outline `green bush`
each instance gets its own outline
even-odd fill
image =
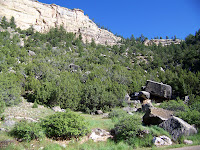
[[[57,139],[69,139],[74,137],[76,138],[80,136],[82,136],[88,133],[87,124],[82,116],[68,110],[64,113],[57,113],[48,117],[47,119],[43,120],[42,125],[44,127],[46,135],[49,137]]]
[[[139,132],[140,130],[140,126],[142,123],[142,122],[141,118],[135,115],[131,116],[129,116],[131,115],[127,116],[120,120],[115,126],[116,137],[115,137],[117,141],[125,140],[126,141],[130,144],[130,138],[135,138]]]
[[[177,101],[173,100],[171,100],[167,102],[163,102],[160,106],[162,108],[173,111],[185,111],[189,110],[189,107],[185,104],[184,103],[182,100],[178,99]]]
[[[19,103],[20,102],[20,98],[21,90],[20,86],[17,80],[18,80],[16,76],[15,75],[10,73],[11,74],[7,73],[8,74],[4,73],[1,73],[0,76],[0,96],[1,100],[3,100],[5,102],[6,106],[11,106]],[[1,103],[0,106],[0,108],[2,104],[2,106],[4,105],[0,102]]]
[[[122,118],[126,116],[127,114],[127,112],[121,109],[113,109],[108,115],[108,117],[112,119],[117,118]]]
[[[200,112],[199,112],[196,110],[190,110],[183,112],[184,111],[180,112],[177,113],[178,117],[179,117],[185,121],[190,124],[193,124],[197,126],[198,127],[200,127]]]
[[[1,99],[1,95],[0,98],[0,114],[4,112],[5,108],[5,102]]]
[[[33,108],[38,108],[38,105],[36,101],[35,101],[32,107]]]
[[[10,134],[15,137],[24,141],[28,141],[28,142],[32,140],[36,139],[38,140],[43,138],[44,136],[44,132],[42,128],[39,123],[33,123],[35,122],[28,123],[27,121],[23,120],[16,124],[14,128],[10,131]]]

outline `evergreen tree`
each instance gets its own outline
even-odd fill
[[[10,27],[14,29],[16,28],[15,20],[13,16],[12,16],[10,20]]]
[[[4,16],[1,21],[1,23],[0,25],[3,29],[7,29],[8,25],[9,25],[5,16]]]

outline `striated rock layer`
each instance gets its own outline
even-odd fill
[[[121,38],[117,37],[112,33],[106,30],[98,28],[98,27],[94,22],[90,20],[88,16],[84,15],[83,11],[79,9],[73,9],[73,10],[66,8],[53,4],[44,4],[37,1],[29,0],[0,0],[0,17],[1,17],[5,16],[8,20],[9,19],[13,16],[15,17],[16,25],[22,29],[28,29],[32,24],[34,28],[34,29],[39,32],[45,32],[49,31],[50,28],[63,25],[62,26],[66,29],[67,32],[72,32],[77,34],[77,35],[81,34],[83,38],[83,41],[85,41],[91,42],[93,38],[94,40],[97,44],[105,44],[112,45],[117,44],[117,43]]]

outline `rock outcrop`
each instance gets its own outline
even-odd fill
[[[171,43],[176,44],[180,44],[182,40],[178,39],[175,40],[171,39],[150,39],[152,40],[148,40],[144,41],[144,45],[149,46],[155,44],[158,46],[160,44],[163,46],[167,46],[173,44]]]
[[[79,9],[70,9],[58,6],[59,5],[51,4],[44,4],[37,1],[29,0],[0,0],[0,18],[4,16],[9,20],[12,16],[15,18],[16,23],[17,27],[19,27],[22,29],[27,29],[32,25],[35,30],[39,32],[45,32],[49,31],[52,27],[61,26],[65,28],[67,32],[72,32],[77,34],[77,36],[81,34],[84,42],[89,41],[87,42],[91,42],[93,38],[94,40],[97,44],[105,44],[112,45],[117,44],[117,43],[121,38],[117,37],[112,33],[106,30],[98,28],[98,26],[91,20],[89,18],[86,14],[85,16],[83,11]]]
[[[167,131],[172,135],[172,138],[175,142],[179,137],[184,136],[188,136],[194,134],[198,133],[197,132],[197,130],[192,126],[183,120],[177,117],[174,116],[165,121],[160,124],[159,126]]]
[[[170,99],[172,95],[172,87],[169,85],[153,81],[149,80],[147,80],[146,87],[145,86],[145,91],[150,93],[152,95],[167,99]]]
[[[174,112],[160,108],[158,108],[152,107],[154,108],[149,108],[148,111],[146,111],[145,115],[143,117],[143,123],[147,125],[158,125],[162,123],[162,122],[167,120],[172,117],[172,116]]]

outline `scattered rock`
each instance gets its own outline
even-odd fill
[[[140,91],[138,96],[139,98],[148,99],[150,98],[150,93],[146,91]]]
[[[128,113],[136,112],[137,110],[137,108],[131,107],[127,106],[129,107],[125,107],[122,109]]]
[[[96,109],[95,114],[100,115],[104,114],[103,113],[103,111],[101,110],[97,110]]]
[[[51,108],[53,109],[51,110],[54,110],[56,112],[65,112],[65,109],[61,109],[60,106],[55,106]]]
[[[124,101],[125,100],[126,101],[130,101],[130,97],[128,93],[125,95]]]
[[[149,130],[141,130],[140,132],[139,130],[138,136],[140,137],[144,137],[144,136],[149,134],[150,133]]]
[[[153,107],[153,106],[150,99],[147,99],[143,101],[142,106],[142,110],[145,112],[149,110],[149,109]]]
[[[30,56],[36,56],[35,52],[34,52],[30,50],[28,50],[29,57]]]
[[[91,139],[95,142],[101,141],[105,141],[109,138],[113,138],[113,137],[110,133],[105,130],[98,128],[94,129],[93,128],[91,135],[90,134],[89,139]]]
[[[103,113],[103,117],[101,118],[109,118],[109,113]]]
[[[79,67],[79,66],[74,64],[70,64],[69,67],[70,68],[72,72],[74,72],[78,71]]]
[[[187,136],[192,135],[197,133],[197,130],[192,126],[183,120],[177,117],[174,116],[168,119],[169,120],[164,121],[160,124],[159,125],[159,126],[167,131],[172,135],[172,138],[175,142],[180,136],[184,135],[182,136]]]
[[[5,126],[9,128],[14,126],[16,123],[14,120],[5,120],[4,125]]]
[[[183,143],[188,145],[193,144],[193,141],[189,140],[184,140]]]
[[[172,145],[172,142],[170,138],[164,135],[163,136],[155,137],[153,139],[153,144],[157,146],[163,146]]]
[[[143,117],[143,123],[147,125],[158,125],[164,121],[168,120],[173,114],[175,112],[167,110],[161,108],[157,108],[153,107],[154,108],[150,108],[148,109]]]

